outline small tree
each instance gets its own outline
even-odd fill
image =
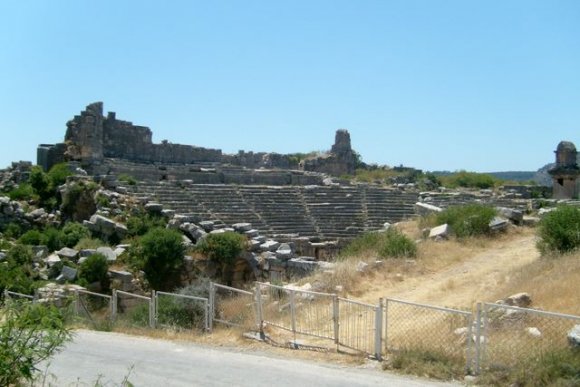
[[[538,230],[538,235],[540,239],[537,244],[538,249],[544,254],[552,252],[563,253],[575,250],[580,246],[580,208],[572,206],[563,205],[545,215],[540,222]]]
[[[65,325],[64,317],[56,307],[29,303],[8,302],[3,308],[0,323],[0,386],[7,386],[19,385],[24,382],[32,382],[37,364],[49,358],[63,347],[64,343],[71,338],[71,332]]]
[[[102,289],[107,289],[109,284],[108,273],[108,264],[107,259],[104,255],[97,253],[89,256],[80,264],[79,269],[79,280],[86,281],[87,285],[98,281]]]
[[[470,204],[468,205],[452,206],[437,214],[436,217],[437,224],[449,224],[457,237],[462,238],[490,234],[490,229],[489,224],[496,215],[497,211],[491,207],[479,204]]]
[[[161,228],[154,228],[149,231],[132,246],[130,250],[130,260],[135,269],[144,271],[147,279],[153,288],[159,290],[170,290],[169,280],[175,275],[182,264],[185,251],[182,241],[182,237],[180,233],[174,230]]]
[[[220,267],[223,278],[227,283],[231,282],[231,276],[233,273],[233,268],[236,260],[245,247],[246,242],[246,238],[243,236],[234,232],[229,231],[227,232],[214,234],[210,234],[202,240],[197,249],[211,260],[217,263]]]

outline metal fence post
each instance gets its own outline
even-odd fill
[[[375,310],[375,358],[380,361],[382,358],[382,321],[383,319],[382,298],[381,298],[378,305]]]
[[[475,325],[476,330],[475,335],[475,348],[474,371],[477,376],[480,372],[481,352],[481,343],[482,311],[482,304],[477,302],[476,317],[476,327]],[[471,340],[471,336],[467,339]]]
[[[215,307],[215,290],[214,283],[210,281],[209,292],[209,303],[208,307],[209,321],[209,331],[212,331],[213,327],[213,319],[215,315],[214,309]]]
[[[157,298],[156,291],[152,289],[151,298],[149,304],[149,324],[152,329],[155,329],[156,325],[157,315]]]
[[[335,342],[337,346],[337,351],[340,341],[340,308],[339,299],[337,295],[333,295],[333,320],[334,336]]]
[[[290,301],[291,321],[291,327],[294,337],[294,341],[296,346],[296,323],[295,302],[295,294],[294,290],[290,290]]]
[[[118,302],[118,298],[117,291],[115,288],[113,291],[112,303],[111,320],[114,321],[115,321],[117,316]]]
[[[389,311],[388,313],[389,307],[389,301],[388,299],[384,299],[384,312],[385,316],[384,321],[384,342],[385,356],[388,352],[388,331]]]
[[[258,281],[255,284],[255,291],[256,313],[256,322],[261,336],[263,336],[264,331],[263,330],[263,315],[262,304],[261,289],[261,285]]]

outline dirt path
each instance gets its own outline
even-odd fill
[[[539,258],[539,254],[535,246],[535,236],[533,232],[525,231],[520,234],[498,242],[482,251],[481,249],[457,263],[435,272],[407,278],[400,282],[396,282],[387,287],[374,283],[371,291],[365,294],[365,299],[370,300],[382,297],[388,297],[443,306],[468,308],[478,301],[495,301],[496,288],[510,279],[510,275],[516,270]]]

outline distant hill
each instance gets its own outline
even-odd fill
[[[489,172],[488,174],[502,180],[515,181],[529,181],[533,180],[536,173],[535,171],[506,171],[504,172]]]
[[[536,171],[514,171],[492,172],[485,172],[488,174],[502,180],[512,181],[523,182],[533,181],[540,185],[551,186],[552,184],[551,178],[547,172],[549,168],[553,167],[553,164],[548,164]],[[432,173],[438,176],[447,176],[457,172],[447,171],[433,171]]]

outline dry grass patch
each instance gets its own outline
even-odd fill
[[[532,262],[505,276],[504,282],[496,290],[488,301],[504,298],[508,295],[521,292],[528,292],[532,296],[533,306],[540,307],[547,310],[576,315],[580,315],[580,305],[578,301],[580,293],[580,252],[559,256],[545,257]]]

